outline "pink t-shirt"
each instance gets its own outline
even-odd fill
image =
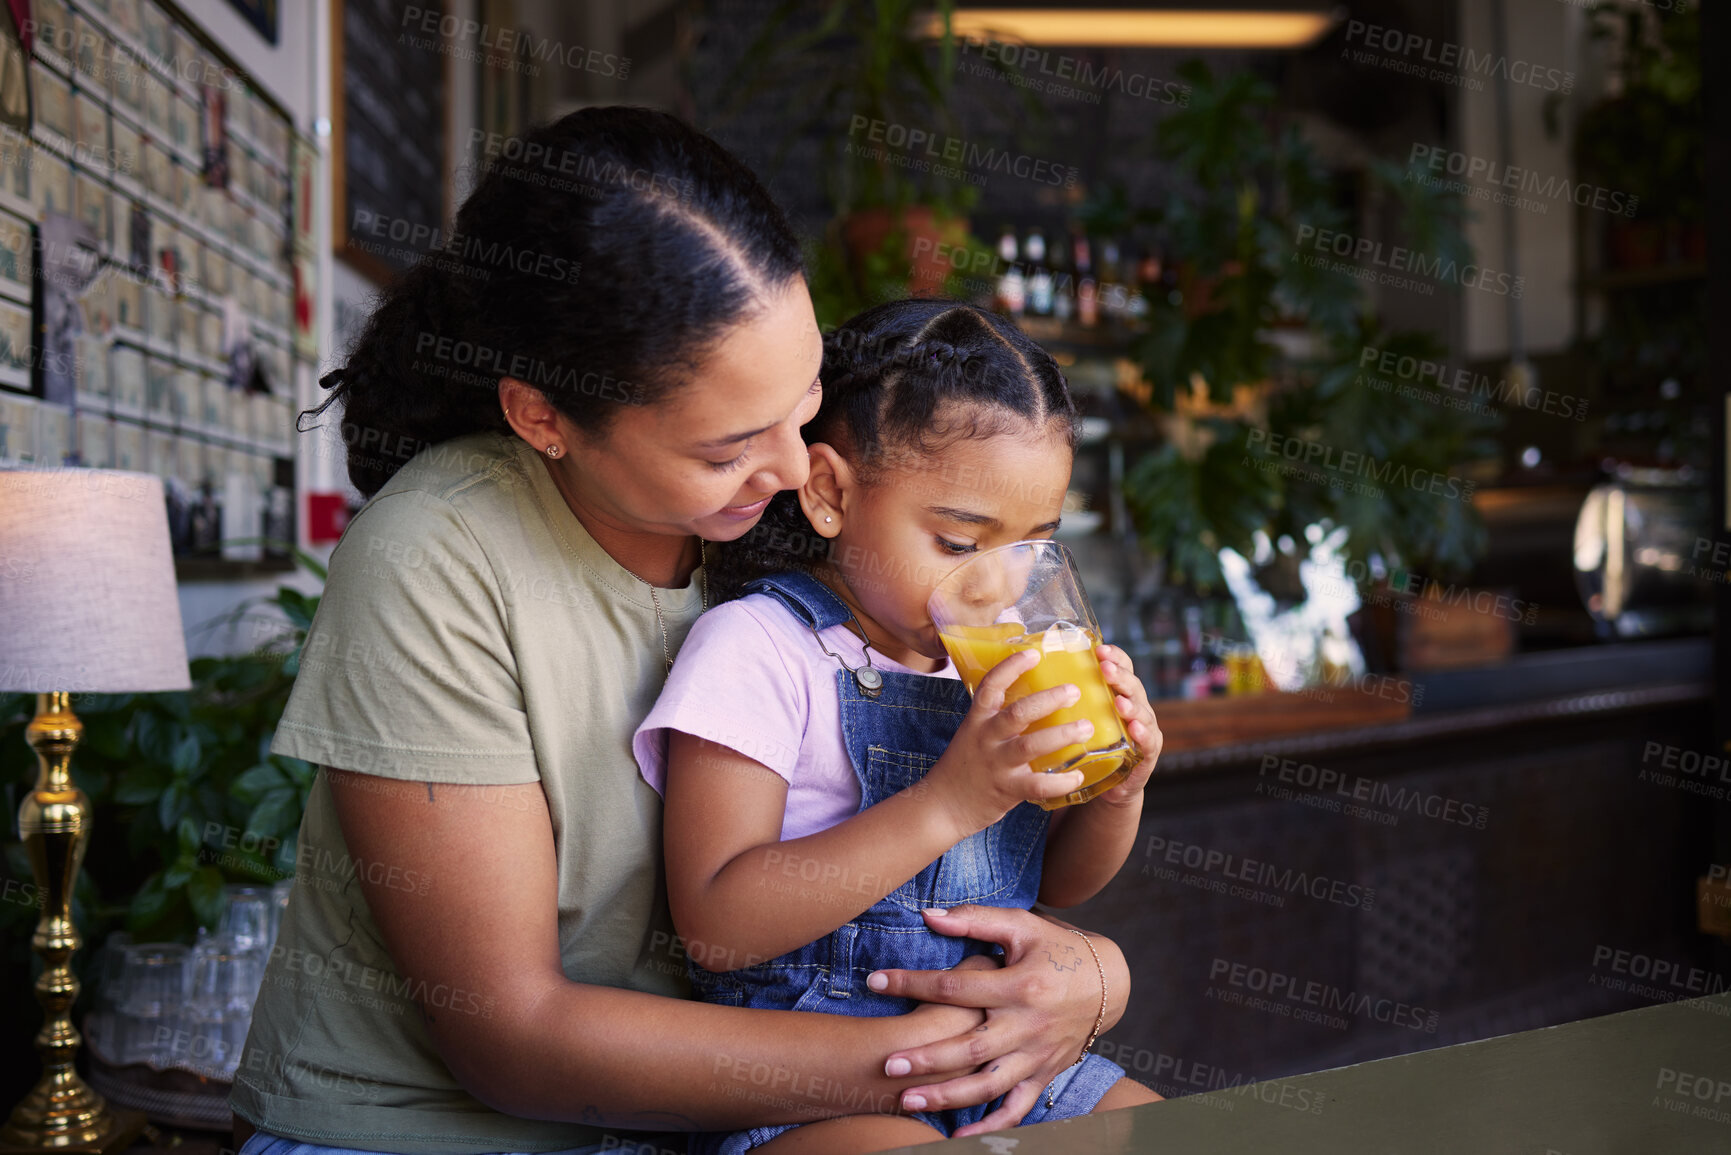
[[[663,794],[669,728],[722,744],[759,762],[786,780],[788,791],[780,840],[787,841],[826,829],[858,812],[861,794],[843,739],[835,677],[840,665],[819,646],[818,635],[768,594],[751,594],[705,612],[690,629],[655,707],[633,735],[633,750],[644,779]],[[849,623],[821,630],[822,643],[853,667],[863,662],[861,637]],[[872,650],[872,665],[883,672],[918,673]],[[952,662],[928,676],[958,678]]]

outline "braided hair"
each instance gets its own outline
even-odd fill
[[[987,438],[1059,421],[1073,451],[1081,424],[1065,378],[1050,355],[1009,320],[974,306],[942,299],[914,298],[883,303],[861,312],[825,336],[822,369],[823,398],[817,414],[801,431],[807,444],[828,443],[844,456],[864,485],[911,464],[936,458],[959,440]],[[793,490],[776,494],[757,525],[740,539],[710,547],[710,584],[720,601],[738,597],[744,583],[765,574],[793,569],[813,570],[828,557],[831,543],[809,524]]]
[[[803,272],[798,241],[764,186],[743,163],[701,132],[668,114],[643,107],[587,107],[509,140],[459,210],[448,241],[387,287],[358,340],[321,384],[333,392],[301,422],[340,404],[350,481],[369,497],[422,447],[469,433],[509,430],[498,400],[499,379],[509,374],[539,388],[553,407],[589,435],[600,437],[625,406],[657,404],[692,380],[691,368],[728,328],[746,321]]]

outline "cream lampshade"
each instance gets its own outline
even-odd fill
[[[162,480],[150,474],[90,469],[0,471],[0,692],[145,692],[190,689]]]
[[[163,487],[156,476],[105,469],[0,471],[0,691],[37,693],[36,713],[25,734],[39,758],[39,779],[19,809],[19,830],[45,903],[32,944],[46,966],[35,988],[46,1018],[36,1040],[44,1074],[0,1130],[0,1151],[119,1151],[130,1145],[144,1125],[141,1114],[111,1109],[77,1074],[74,1063],[81,1040],[69,1014],[80,988],[68,961],[83,943],[71,918],[71,897],[92,828],[88,799],[70,778],[70,763],[83,728],[70,707],[72,692],[141,692],[189,689],[191,684],[181,624]]]

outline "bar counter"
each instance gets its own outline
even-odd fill
[[[1230,1088],[1138,1108],[899,1151],[906,1152],[987,1151],[1031,1155],[1128,1155],[1171,1151],[1194,1155],[1602,1155],[1692,1155],[1731,1151],[1731,994],[1721,994],[1336,1069]]]
[[[1491,669],[1419,676],[1424,692],[1419,706],[1367,724],[1268,733],[1304,715],[1301,702],[1268,703],[1265,718],[1255,697],[1194,703],[1227,714],[1201,719],[1184,704],[1154,703],[1169,741],[1148,788],[1137,844],[1117,878],[1092,901],[1060,913],[1067,921],[1111,936],[1125,951],[1134,987],[1123,1020],[1101,1040],[1100,1051],[1168,1098],[1460,1044],[1726,990],[1731,980],[1692,990],[1632,983],[1626,960],[1731,976],[1731,951],[1697,929],[1697,883],[1714,865],[1712,790],[1731,798],[1731,785],[1665,770],[1682,752],[1713,753],[1710,651],[1705,639],[1685,638],[1524,655]],[[1254,982],[1271,976],[1351,1010],[1296,1014],[1256,1006]]]

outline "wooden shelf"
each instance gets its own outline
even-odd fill
[[[1197,700],[1156,700],[1153,705],[1164,740],[1164,752],[1177,753],[1318,732],[1374,726],[1406,721],[1411,715],[1411,701],[1399,701],[1404,680],[1396,676],[1371,676],[1387,682],[1383,696],[1349,688],[1325,688],[1295,693],[1276,692]]]

